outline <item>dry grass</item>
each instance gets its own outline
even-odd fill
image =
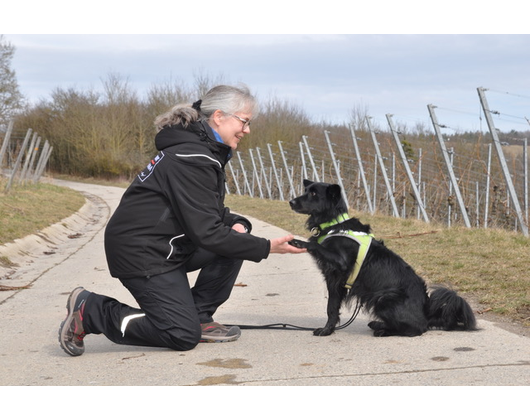
[[[475,299],[486,309],[500,315],[506,316],[526,326],[530,326],[530,279],[528,262],[530,254],[530,239],[513,232],[494,229],[471,229],[454,227],[450,229],[418,220],[392,218],[388,216],[349,212],[372,226],[376,238],[383,239],[386,245],[399,254],[430,284],[445,284]],[[308,233],[304,226],[306,217],[292,212],[287,202],[255,199],[244,196],[229,195],[226,204],[236,212],[252,216],[282,228],[294,234],[306,237]]]
[[[84,196],[76,191],[48,184],[41,183],[13,189],[7,194],[3,193],[5,183],[0,182],[0,237],[0,244],[4,244],[34,233],[63,219],[78,211],[85,202]]]

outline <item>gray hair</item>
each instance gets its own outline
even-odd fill
[[[230,114],[243,111],[252,114],[254,118],[259,112],[259,107],[256,99],[250,92],[249,88],[245,85],[234,86],[222,85],[218,85],[211,89],[198,101],[193,104],[180,104],[175,106],[169,111],[159,116],[155,120],[155,125],[159,131],[164,127],[181,124],[185,127],[190,123],[200,120],[208,120],[216,110],[220,110],[225,113]]]

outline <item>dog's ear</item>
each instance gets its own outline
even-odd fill
[[[342,196],[341,195],[341,187],[337,184],[332,184],[327,187],[326,192],[327,196],[331,199],[333,203],[338,203],[340,200]]]
[[[314,183],[315,182],[305,179],[304,178],[303,183],[304,187],[306,188]]]

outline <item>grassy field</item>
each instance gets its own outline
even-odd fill
[[[69,216],[77,211],[85,203],[85,199],[80,193],[73,190],[44,183],[33,184],[26,187],[12,189],[6,194],[4,188],[5,183],[0,182],[0,245],[36,232]]]
[[[375,214],[350,213],[372,226],[376,238],[384,240],[386,245],[402,256],[429,284],[446,284],[476,300],[485,310],[515,321],[524,326],[530,327],[530,276],[529,271],[530,239],[514,232],[494,229],[470,229],[454,227],[450,229],[416,220],[404,220]],[[28,235],[59,221],[77,211],[84,203],[84,198],[79,192],[43,183],[5,193],[0,193],[0,245]],[[245,196],[229,195],[226,202],[233,212],[249,215],[282,228],[296,235],[307,237],[308,233],[304,226],[306,217],[292,212],[287,202],[255,199]],[[0,264],[10,264],[0,254]]]

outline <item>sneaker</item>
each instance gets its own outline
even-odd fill
[[[82,287],[78,287],[72,291],[68,299],[66,307],[67,309],[67,317],[61,324],[59,330],[59,342],[62,349],[68,354],[72,356],[79,356],[83,354],[85,349],[84,346],[83,339],[86,334],[83,327],[83,314],[87,297],[90,293]]]
[[[218,342],[228,342],[237,340],[241,334],[240,328],[236,326],[225,326],[216,322],[201,324],[202,333],[200,342],[207,342],[211,343]]]

